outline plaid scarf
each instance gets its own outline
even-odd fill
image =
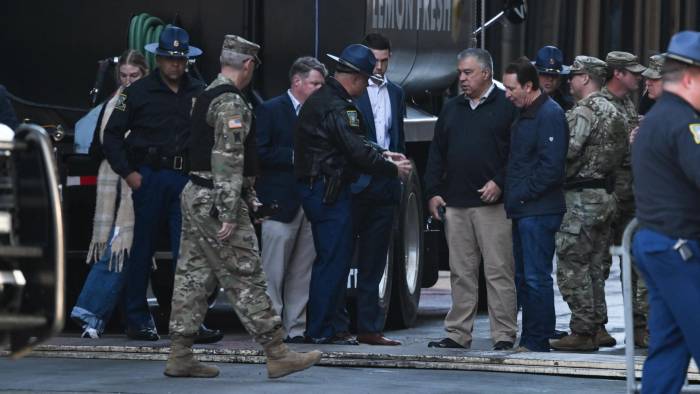
[[[99,260],[106,248],[111,243],[111,254],[109,258],[109,270],[121,271],[132,244],[134,224],[134,210],[130,187],[121,177],[112,170],[107,160],[102,160],[98,172],[96,205],[94,218],[93,233],[86,260],[89,263]],[[107,102],[100,127],[99,139],[103,142],[104,129],[114,108],[121,89]],[[114,231],[111,240],[112,228]]]

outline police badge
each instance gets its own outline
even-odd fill
[[[347,110],[346,113],[348,120],[349,123],[351,127],[359,127],[359,119],[358,114],[356,110]]]

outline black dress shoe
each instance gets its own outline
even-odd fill
[[[283,341],[283,342],[288,343],[305,343],[306,341],[305,337],[301,336],[297,336],[291,337],[287,336]]]
[[[158,341],[160,338],[156,330],[152,328],[142,328],[138,330],[127,329],[127,337],[133,340],[150,341]]]
[[[499,351],[512,349],[514,345],[514,343],[509,341],[499,341],[497,342],[496,342],[493,348],[493,350]]]
[[[428,343],[428,347],[437,348],[466,348],[453,340],[449,338],[445,338],[439,341],[432,341]]]
[[[564,337],[569,335],[568,332],[565,331],[555,330],[553,334],[550,338],[551,339],[560,339]]]
[[[194,343],[199,344],[205,344],[214,343],[220,341],[223,337],[223,333],[219,330],[214,330],[208,329],[203,323],[199,329],[194,341]]]

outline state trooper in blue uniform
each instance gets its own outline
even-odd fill
[[[700,314],[696,312],[700,301],[700,115],[700,32],[684,31],[673,36],[669,45],[663,70],[664,92],[643,121],[632,147],[632,167],[634,175],[635,199],[640,230],[636,233],[633,243],[634,256],[648,286],[650,314],[649,323],[650,337],[648,355],[644,365],[642,384],[642,393],[678,393],[683,385],[691,356],[700,364]]]
[[[168,25],[163,29],[158,42],[146,45],[144,49],[156,55],[158,67],[154,72],[132,84],[121,94],[104,132],[103,150],[112,169],[123,178],[131,188],[135,215],[133,242],[126,268],[126,298],[127,334],[131,339],[155,341],[159,338],[145,298],[157,240],[163,231],[162,224],[167,221],[173,258],[177,262],[181,225],[180,194],[188,181],[186,147],[190,131],[190,115],[196,98],[205,87],[202,81],[189,77],[186,71],[188,58],[200,55],[203,51],[189,44],[189,37],[186,31],[176,26]],[[196,343],[216,342],[222,338],[221,332],[207,329],[201,326]]]
[[[374,55],[370,49],[360,44],[352,44],[344,49],[339,57],[327,55],[337,63],[335,75],[327,78],[326,84],[309,97],[301,110],[298,123],[294,133],[294,171],[305,214],[311,223],[317,257],[313,265],[310,286],[306,335],[308,342],[357,345],[357,341],[343,329],[336,308],[343,295],[352,257],[352,232],[350,184],[362,173],[390,177],[407,176],[411,168],[410,162],[400,154],[381,150],[366,140],[365,121],[352,99],[364,93],[376,62]]]

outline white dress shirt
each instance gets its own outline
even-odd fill
[[[295,98],[290,89],[288,89],[287,92],[288,95],[291,100],[293,107],[293,108],[295,111],[296,115],[298,115],[302,104]]]
[[[490,94],[495,87],[496,86],[493,80],[489,88],[477,99],[473,99],[468,97],[470,106],[472,110],[474,110],[482,103],[483,103]]]
[[[390,143],[390,135],[389,131],[392,119],[391,106],[387,84],[387,80],[384,80],[381,85],[377,85],[370,78],[367,90],[370,101],[375,124],[376,140],[378,145],[385,149],[389,149]]]

